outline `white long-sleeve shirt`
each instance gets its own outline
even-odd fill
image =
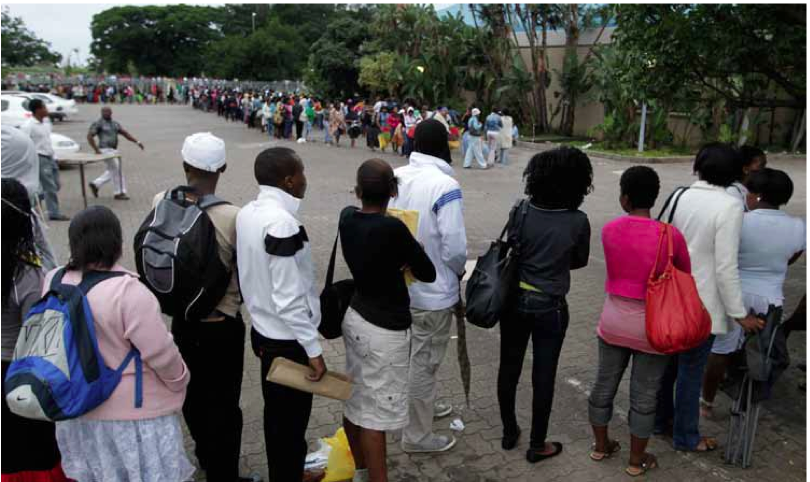
[[[744,318],[747,313],[743,302],[738,263],[738,258],[743,212],[738,199],[728,194],[723,187],[712,185],[704,181],[696,181],[682,196],[677,206],[672,224],[681,232],[686,240],[691,260],[692,270],[700,297],[712,318],[712,334],[724,334],[730,330],[730,318]],[[672,206],[665,211],[662,219],[667,220]]]
[[[436,269],[437,277],[434,283],[413,283],[409,287],[412,308],[435,311],[452,307],[459,299],[459,278],[463,273],[467,258],[467,243],[464,223],[462,191],[458,182],[452,177],[453,171],[452,167],[442,159],[415,152],[410,155],[409,164],[395,170],[395,174],[400,180],[398,196],[389,204],[391,208],[419,211],[418,229],[416,238],[421,243]]]
[[[297,340],[311,359],[322,354],[317,329],[320,323],[320,304],[314,281],[315,274],[309,240],[305,230],[296,217],[300,200],[275,187],[261,186],[258,198],[242,208],[237,217],[236,225],[237,237],[237,259],[240,285],[246,307],[251,316],[253,328],[262,336],[276,340]]]
[[[21,130],[31,138],[36,148],[37,154],[48,157],[54,157],[54,152],[51,141],[52,124],[47,117],[40,121],[33,117],[21,126]]]

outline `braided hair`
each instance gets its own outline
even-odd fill
[[[15,179],[5,178],[1,180],[2,200],[2,208],[0,208],[0,214],[5,221],[5,226],[2,231],[2,266],[0,270],[2,278],[2,302],[5,304],[13,286],[16,277],[26,265],[36,265],[38,259],[34,242],[33,217],[29,195],[25,187]]]
[[[536,154],[530,160],[523,174],[524,180],[526,185],[525,192],[536,206],[549,209],[578,209],[584,201],[585,196],[593,191],[593,171],[591,163],[587,155],[577,148],[565,146]]]

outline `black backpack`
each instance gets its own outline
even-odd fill
[[[231,273],[221,261],[215,228],[205,209],[228,203],[212,195],[200,196],[196,202],[188,198],[186,193],[195,192],[192,187],[181,186],[167,192],[143,222],[134,239],[134,248],[137,271],[141,280],[159,300],[162,311],[168,315],[188,320],[198,320],[211,314],[224,296],[230,282]]]

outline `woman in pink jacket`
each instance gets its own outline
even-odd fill
[[[645,325],[645,298],[649,276],[658,257],[657,274],[662,272],[666,264],[666,249],[659,250],[659,240],[664,224],[651,218],[650,212],[659,193],[660,185],[658,176],[654,170],[645,166],[636,166],[625,170],[620,181],[620,204],[628,215],[619,217],[604,226],[602,236],[607,274],[605,287],[607,295],[598,327],[599,363],[597,377],[589,399],[589,417],[595,440],[590,458],[598,463],[619,451],[619,442],[608,437],[608,425],[612,416],[614,399],[620,382],[631,358],[633,362],[630,378],[630,402],[629,425],[631,436],[629,464],[626,471],[630,476],[640,475],[657,465],[655,455],[644,452],[655,424],[656,398],[669,358],[652,348],[647,339]],[[675,268],[691,273],[690,259],[686,243],[681,233],[671,225]]]
[[[93,271],[119,271],[127,274],[100,282],[86,296],[94,318],[99,350],[107,367],[118,367],[133,346],[140,351],[143,363],[142,387],[143,399],[141,408],[135,408],[135,364],[130,364],[124,372],[120,383],[104,403],[81,417],[56,423],[56,434],[65,473],[68,477],[84,482],[181,482],[190,479],[195,470],[185,454],[182,431],[178,414],[182,407],[189,378],[189,372],[162,318],[158,301],[138,279],[136,275],[122,268],[118,263],[122,253],[122,231],[119,221],[112,211],[102,206],[92,206],[74,217],[69,227],[70,258],[62,283],[79,285],[84,274]],[[46,277],[45,288],[49,287],[56,270]]]

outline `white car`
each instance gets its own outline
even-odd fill
[[[28,109],[28,104],[29,100],[27,98],[18,96],[0,96],[0,104],[2,104],[2,111],[0,114],[0,118],[4,124],[8,123],[18,128],[29,119],[32,118],[32,114]]]
[[[51,119],[63,121],[67,119],[70,114],[74,116],[78,114],[78,109],[75,100],[68,100],[55,95],[44,93],[23,93],[14,95],[30,99],[36,98],[45,102],[48,108]]]
[[[54,156],[58,162],[65,154],[70,154],[78,152],[80,149],[80,145],[68,137],[57,133],[51,133],[51,142],[54,152]]]

